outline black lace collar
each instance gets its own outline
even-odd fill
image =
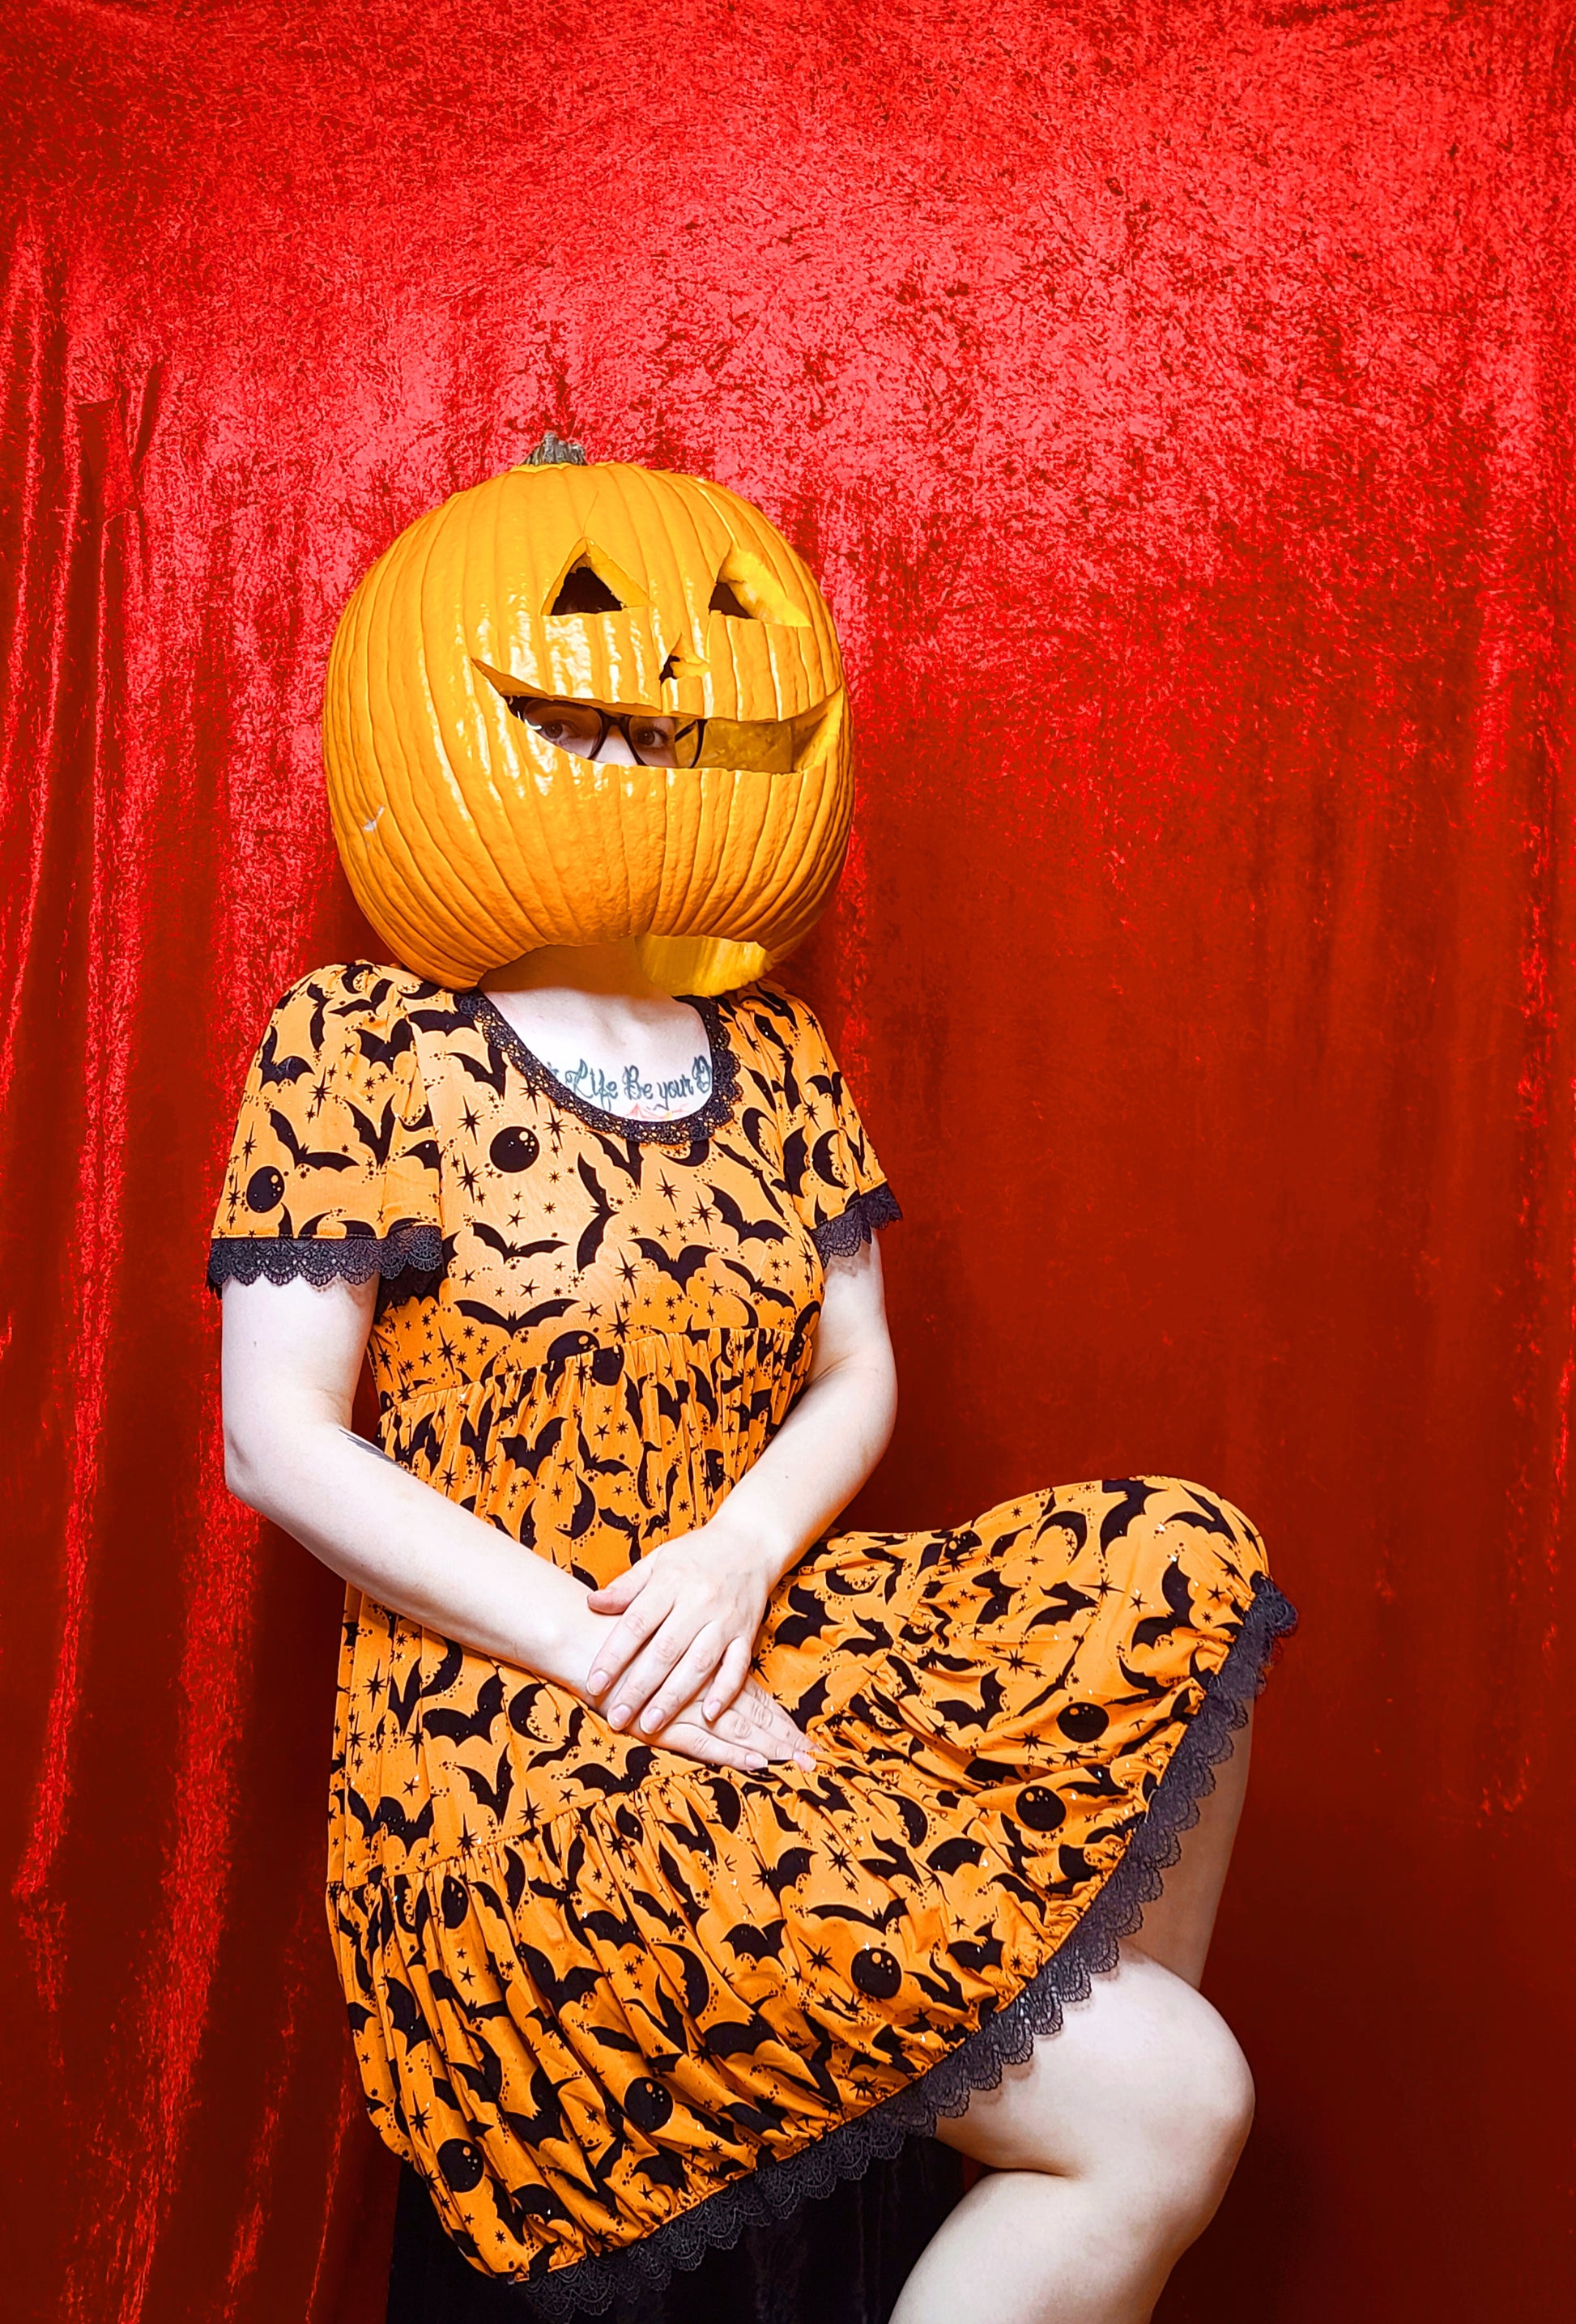
[[[633,1119],[592,1104],[558,1079],[526,1044],[485,990],[476,987],[453,994],[457,1011],[520,1070],[530,1089],[601,1133],[641,1144],[691,1144],[714,1133],[732,1113],[738,1090],[738,1064],[720,1005],[712,998],[696,995],[674,996],[696,1010],[705,1024],[710,1052],[712,1090],[703,1105],[689,1113],[665,1120]]]

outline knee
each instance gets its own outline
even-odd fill
[[[1141,2197],[1146,2210],[1178,2252],[1200,2234],[1219,2206],[1251,2128],[1255,2099],[1251,2073],[1240,2045],[1217,2013],[1201,2001],[1199,2017],[1173,2048],[1164,2070],[1157,2074],[1147,2115]]]

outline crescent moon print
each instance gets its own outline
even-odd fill
[[[1096,1480],[1026,1494],[956,1526],[913,1536],[845,1534],[815,1543],[776,1590],[759,1643],[758,1673],[815,1736],[816,1766],[727,1775],[618,1733],[576,1699],[348,1592],[334,1741],[328,1915],[368,2104],[383,2139],[421,2172],[450,2236],[482,2271],[522,2283],[524,2306],[553,2318],[639,2283],[618,2273],[728,2235],[751,2200],[773,2206],[933,2121],[938,2099],[987,2080],[1115,1956],[1291,1617],[1249,1518],[1203,1486],[1149,1475]],[[770,981],[697,1003],[711,1048],[711,1093],[680,1120],[627,1121],[558,1084],[484,996],[355,962],[309,975],[279,1002],[249,1075],[216,1224],[209,1280],[382,1278],[370,1353],[385,1454],[539,1554],[599,1584],[708,1515],[772,1438],[808,1375],[826,1263],[899,1214],[812,1011]]]

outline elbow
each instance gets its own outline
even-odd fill
[[[263,1515],[268,1515],[264,1480],[267,1463],[259,1462],[256,1451],[244,1434],[226,1424],[224,1434],[224,1472],[226,1485],[230,1493],[245,1506]]]

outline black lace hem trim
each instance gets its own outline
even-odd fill
[[[453,994],[456,1010],[515,1065],[532,1091],[604,1135],[639,1144],[692,1145],[713,1135],[732,1114],[739,1088],[739,1066],[717,1001],[706,996],[676,995],[698,1012],[706,1029],[713,1084],[705,1102],[695,1111],[669,1120],[644,1120],[619,1114],[594,1105],[567,1086],[532,1052],[488,994],[479,987]]]
[[[1184,1833],[1197,1821],[1201,1802],[1214,1789],[1214,1766],[1227,1756],[1267,1674],[1277,1644],[1296,1627],[1297,1614],[1273,1582],[1260,1575],[1240,1628],[1155,1792],[1147,1813],[1120,1863],[1069,1937],[1020,1992],[908,2088],[825,2134],[813,2147],[777,2163],[768,2163],[621,2252],[586,2258],[554,2273],[499,2282],[524,2314],[558,2324],[580,2313],[601,2314],[620,2299],[637,2304],[659,2292],[675,2270],[693,2270],[711,2246],[733,2247],[750,2225],[783,2218],[805,2200],[826,2195],[839,2181],[862,2176],[872,2162],[893,2156],[910,2136],[930,2135],[938,2119],[963,2114],[975,2091],[999,2086],[1005,2067],[1027,2061],[1036,2038],[1058,2031],[1065,2005],[1088,1998],[1093,1976],[1117,1967],[1120,1941],[1138,1932],[1145,1905],[1161,1895],[1164,1871],[1178,1862]]]
[[[306,1238],[217,1238],[210,1243],[207,1278],[207,1287],[217,1293],[229,1280],[250,1284],[263,1277],[279,1286],[300,1278],[320,1286],[336,1280],[359,1285],[374,1278],[428,1277],[441,1272],[445,1264],[442,1234],[436,1225],[398,1228],[387,1237]]]
[[[854,1194],[843,1213],[813,1228],[811,1237],[824,1263],[834,1256],[850,1257],[872,1240],[875,1231],[901,1220],[902,1213],[889,1186],[883,1183],[866,1192]]]

